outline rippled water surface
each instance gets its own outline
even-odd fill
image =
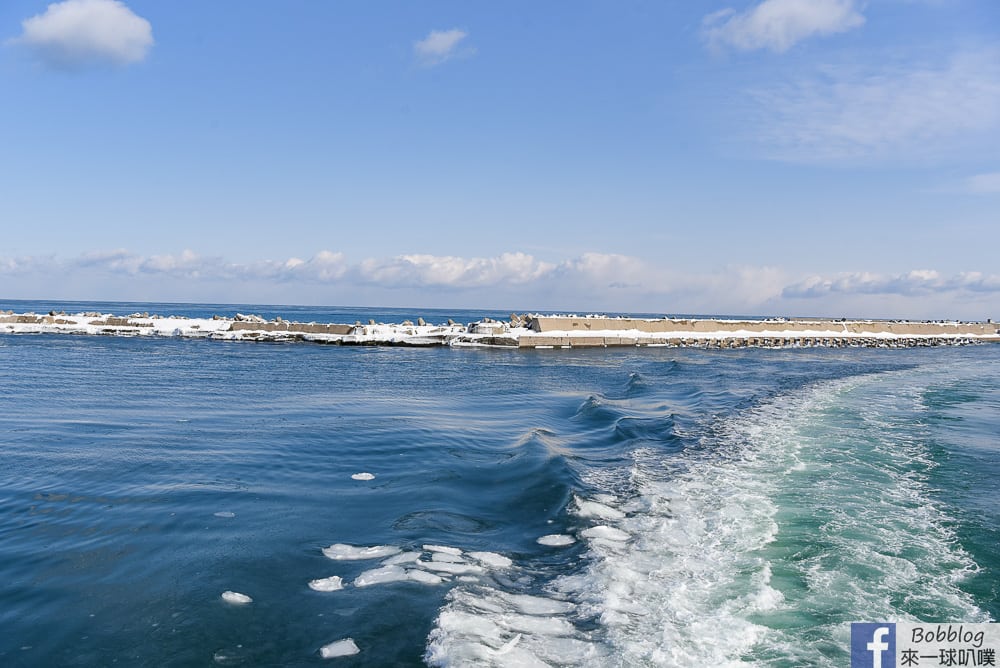
[[[0,335],[0,661],[5,665],[550,665],[845,665],[850,620],[986,621],[997,617],[1000,528],[1000,346],[899,350],[825,349],[708,351],[690,349],[514,350],[371,348],[110,337]],[[299,309],[298,320],[404,319],[363,309]],[[323,660],[320,648],[349,637],[359,653]],[[383,548],[373,558],[333,559],[323,553],[357,556],[345,546]],[[309,582],[339,576],[342,589],[316,592]],[[248,595],[248,605],[223,601],[226,590]],[[130,303],[115,312],[157,310]]]

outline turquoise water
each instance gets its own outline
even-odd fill
[[[850,620],[986,621],[997,618],[1000,559],[1000,346],[898,350],[513,350],[362,348],[185,340],[38,335],[0,336],[0,660],[5,665],[621,665],[846,665]],[[479,313],[360,309],[258,308],[242,306],[118,304],[94,310],[188,314],[255,312],[303,320],[474,319]],[[334,561],[322,552],[331,545],[384,546],[389,557]],[[320,647],[352,638],[360,653],[324,661]],[[78,310],[56,303],[4,303],[0,308]],[[340,576],[340,591],[314,591],[310,580]],[[253,597],[247,606],[221,600],[227,589]],[[539,544],[546,535],[568,536],[569,546]]]

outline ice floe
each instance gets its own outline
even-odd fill
[[[459,563],[436,561],[418,561],[414,563],[418,567],[434,571],[444,572],[457,575],[462,574],[477,574],[485,572],[482,567],[466,563]]]
[[[469,557],[491,568],[500,569],[505,569],[509,568],[513,565],[513,561],[508,557],[492,552],[475,551],[468,553]]]
[[[415,562],[420,559],[422,553],[414,551],[408,551],[399,553],[385,559],[382,563],[385,565],[395,565]]]
[[[374,479],[375,475],[369,472],[360,472],[351,475],[351,479],[359,481],[369,481]]]
[[[411,569],[407,571],[407,577],[410,579],[421,583],[434,585],[444,582],[447,578],[443,576],[417,569]]]
[[[452,581],[452,576],[458,576],[459,581],[479,583],[480,577],[491,571],[500,571],[512,568],[514,563],[511,559],[499,553],[484,551],[465,553],[458,547],[428,544],[423,545],[420,551],[413,549],[404,551],[402,547],[386,545],[363,546],[335,543],[322,550],[324,555],[331,559],[346,561],[381,559],[379,566],[361,572],[353,581],[352,586],[360,588],[396,582],[410,581],[431,585]],[[345,584],[338,575],[311,581],[308,586],[317,591],[334,591],[344,588]]]
[[[561,534],[549,534],[538,538],[536,542],[542,545],[556,547],[568,546],[576,542],[575,538],[569,535]]]
[[[577,515],[584,518],[596,518],[608,520],[615,520],[625,518],[625,513],[617,509],[604,504],[593,501],[588,501],[577,498]]]
[[[315,591],[328,592],[337,591],[343,589],[343,582],[341,577],[337,576],[332,576],[327,578],[313,580],[308,583],[308,586]]]
[[[232,604],[243,605],[251,603],[253,600],[249,595],[228,590],[221,593],[221,598],[225,601]]]
[[[362,547],[339,543],[335,543],[321,550],[325,556],[331,559],[338,560],[359,560],[376,559],[391,556],[401,552],[400,548],[386,545],[376,546]]]
[[[368,570],[362,573],[355,579],[353,583],[355,587],[364,587],[392,582],[407,580],[409,577],[406,570],[398,566],[390,565]]]
[[[319,649],[319,653],[322,658],[327,659],[340,657],[351,656],[358,654],[360,650],[352,638],[346,638],[328,644],[323,646]]]
[[[504,668],[510,666],[541,667],[548,666],[605,665],[610,657],[606,648],[591,641],[588,635],[577,627],[577,611],[574,603],[538,595],[508,593],[493,586],[474,585],[454,589],[436,621],[436,626],[430,634],[425,660],[432,666],[458,666],[471,665]]]

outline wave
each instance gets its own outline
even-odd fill
[[[777,396],[714,423],[702,431],[697,445],[671,455],[649,440],[657,426],[668,443],[673,438],[670,418],[646,416],[633,426],[644,426],[629,467],[593,469],[582,477],[588,489],[610,491],[577,498],[569,508],[569,528],[579,542],[560,550],[576,550],[551,569],[524,562],[520,579],[455,587],[440,613],[425,657],[431,664],[644,666],[737,665],[843,665],[849,653],[849,622],[870,620],[987,622],[991,618],[960,585],[979,568],[957,541],[949,509],[936,499],[929,481],[935,465],[933,440],[920,428],[922,378],[912,370],[825,381]],[[626,412],[592,396],[579,412],[621,427]],[[526,595],[559,609],[531,621],[507,601],[509,597]]]

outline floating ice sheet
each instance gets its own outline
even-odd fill
[[[454,547],[429,544],[423,545],[423,551],[448,554],[456,556],[462,556],[462,550],[458,548]]]
[[[434,561],[417,561],[414,565],[429,570],[443,572],[454,574],[479,574],[484,572],[482,567],[466,563],[458,563]]]
[[[249,596],[245,594],[228,590],[221,593],[221,598],[225,601],[232,604],[243,605],[251,603],[253,599]]]
[[[382,561],[383,565],[396,565],[415,562],[419,560],[421,556],[421,552],[410,551],[406,552],[402,552],[389,557]]]
[[[537,539],[536,542],[542,545],[558,547],[571,545],[576,542],[576,539],[571,536],[562,534],[548,534]]]
[[[496,553],[479,551],[468,553],[468,556],[491,568],[500,569],[504,569],[509,568],[513,565],[513,561],[507,557]]]
[[[330,592],[343,589],[343,582],[341,577],[337,576],[333,576],[326,578],[313,580],[309,582],[309,587],[315,591]]]
[[[408,578],[417,582],[434,585],[442,583],[446,578],[442,576],[417,569],[413,569],[406,571],[406,573]]]
[[[400,548],[386,545],[363,547],[337,543],[322,549],[323,554],[330,559],[339,560],[361,560],[382,558],[394,555],[401,552]]]
[[[361,652],[352,638],[347,638],[327,644],[320,648],[319,652],[321,657],[326,659],[356,655]]]
[[[577,513],[580,517],[584,517],[615,520],[624,518],[625,514],[621,511],[604,504],[593,501],[589,501],[577,499],[578,512]]]
[[[353,582],[355,587],[363,587],[392,582],[402,581],[409,579],[407,571],[400,567],[396,566],[384,566],[362,572]]]

